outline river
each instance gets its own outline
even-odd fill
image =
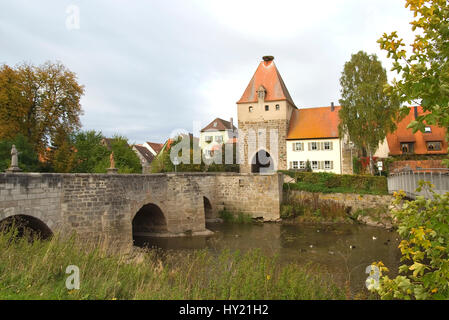
[[[206,237],[160,238],[144,238],[136,239],[136,245],[141,246],[157,247],[166,250],[183,250],[206,249],[215,252],[225,249],[245,251],[258,248],[268,255],[278,255],[280,263],[294,262],[303,265],[313,263],[315,272],[329,273],[338,284],[344,284],[350,273],[351,292],[360,292],[364,287],[368,274],[365,273],[366,267],[375,261],[382,261],[390,270],[389,276],[393,277],[397,275],[396,271],[399,265],[400,253],[398,247],[400,240],[396,232],[380,228],[354,224],[307,224],[303,225],[278,223],[251,224],[215,223],[207,225],[208,229],[214,231],[214,235]]]

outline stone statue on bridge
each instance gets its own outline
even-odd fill
[[[7,169],[6,172],[11,172],[11,173],[15,172],[19,172],[23,171],[19,168],[18,163],[18,155],[19,153],[16,148],[15,145],[12,145],[11,154],[11,163],[10,168]]]
[[[118,170],[119,169],[115,168],[115,163],[114,154],[113,150],[110,155],[110,168],[107,169],[109,170],[107,170],[109,174],[114,174],[118,172]]]

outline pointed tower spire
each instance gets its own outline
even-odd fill
[[[258,92],[261,87],[265,88],[266,92],[264,97],[265,101],[287,101],[294,106],[295,105],[276,66],[274,62],[274,56],[264,56],[251,80],[242,96],[238,102],[238,104],[247,103],[254,103],[258,101]]]

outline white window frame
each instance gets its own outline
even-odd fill
[[[324,169],[327,170],[332,170],[332,161],[327,160],[325,161],[324,162]]]
[[[306,162],[304,161],[300,161],[299,164],[299,169],[305,169],[306,167]]]
[[[213,136],[205,136],[205,142],[207,143],[211,143],[213,140]]]
[[[330,151],[331,149],[331,142],[329,141],[325,141],[324,144],[324,150]]]
[[[292,164],[292,169],[298,169],[299,168],[298,163],[298,161],[293,161]]]
[[[293,144],[293,148],[295,152],[302,151],[303,151],[303,143],[299,142],[294,142]],[[299,149],[298,147],[299,145]]]
[[[220,135],[216,136],[215,137],[215,142],[220,143],[224,142],[223,141],[223,137]]]
[[[318,161],[312,161],[311,164],[311,166],[313,170],[318,170],[319,166],[319,165]],[[316,163],[316,166],[313,164]]]
[[[319,150],[318,143],[319,142],[311,142],[310,147],[311,145],[311,151],[317,151]]]

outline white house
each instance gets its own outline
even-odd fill
[[[299,109],[293,110],[287,137],[287,159],[288,169],[306,169],[306,161],[310,161],[310,165],[314,172],[330,172],[340,174],[344,171],[343,166],[343,143],[338,134],[338,126],[339,122],[338,111],[341,108],[332,106],[320,108]]]
[[[217,118],[200,131],[200,146],[204,154],[208,157],[212,157],[213,151],[221,147],[224,143],[228,143],[232,139],[236,138],[237,134],[237,128],[233,124],[233,119],[231,118],[229,122],[220,118]]]

